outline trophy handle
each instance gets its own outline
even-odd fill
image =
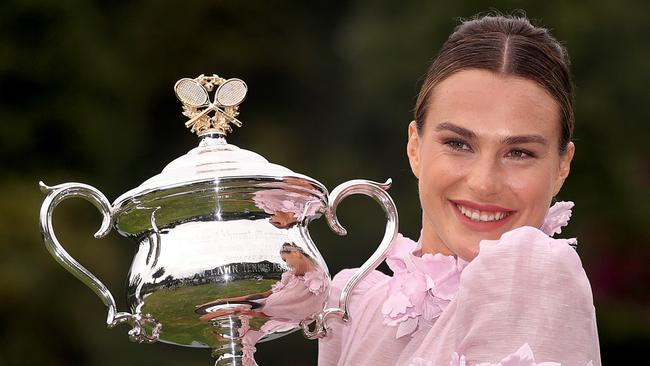
[[[100,238],[109,233],[113,222],[111,205],[105,196],[97,189],[89,185],[78,183],[66,183],[50,187],[39,181],[40,188],[42,192],[47,194],[40,211],[40,230],[48,250],[57,262],[93,291],[108,308],[107,325],[111,328],[122,323],[128,323],[133,327],[129,334],[131,340],[142,343],[152,343],[158,340],[161,326],[148,314],[142,315],[116,311],[116,303],[110,291],[99,279],[72,257],[59,242],[55,235],[52,222],[53,211],[59,203],[68,198],[75,197],[81,197],[92,203],[101,213],[103,217],[100,229],[94,234],[95,238]]]
[[[398,218],[397,209],[393,200],[387,192],[393,182],[389,178],[384,184],[366,180],[352,180],[341,184],[332,191],[325,216],[329,226],[337,234],[343,236],[347,234],[346,229],[340,224],[336,215],[338,204],[346,197],[353,194],[363,194],[374,198],[382,207],[386,215],[387,220],[384,237],[375,251],[347,282],[342,291],[339,300],[339,306],[334,308],[328,308],[308,320],[300,322],[306,337],[312,339],[325,337],[327,333],[327,318],[333,315],[340,317],[345,321],[349,321],[348,299],[356,285],[369,273],[377,268],[385,259],[398,232]],[[313,331],[309,329],[309,324],[315,321],[315,326]]]

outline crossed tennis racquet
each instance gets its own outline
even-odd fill
[[[214,101],[210,101],[208,90],[197,80],[188,78],[183,78],[176,82],[174,88],[177,98],[186,105],[196,108],[208,107],[194,116],[184,124],[188,127],[192,126],[197,120],[213,110],[223,115],[230,122],[240,127],[242,122],[224,111],[221,107],[234,107],[240,104],[245,98],[247,91],[247,85],[240,79],[234,78],[228,79],[221,83],[215,93]]]

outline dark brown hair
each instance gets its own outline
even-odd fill
[[[459,71],[469,69],[484,69],[500,74],[517,76],[534,81],[546,90],[558,103],[560,110],[561,131],[560,144],[560,152],[564,153],[572,137],[574,126],[573,97],[573,86],[569,70],[569,58],[566,50],[546,29],[532,25],[527,18],[520,16],[498,16],[485,16],[462,22],[449,37],[428,70],[416,102],[415,117],[419,131],[422,131],[429,99],[435,86],[446,78]]]

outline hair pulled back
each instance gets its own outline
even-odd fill
[[[546,90],[557,102],[560,108],[561,133],[560,138],[560,152],[564,153],[572,137],[574,126],[573,97],[573,86],[568,66],[569,60],[567,51],[546,29],[532,25],[527,18],[519,16],[499,16],[485,16],[462,22],[449,37],[428,70],[416,102],[415,119],[419,131],[423,130],[426,111],[433,90],[441,81],[457,72],[468,69],[483,69],[499,74],[516,76],[534,81]]]

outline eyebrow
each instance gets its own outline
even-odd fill
[[[543,136],[535,134],[528,135],[519,135],[507,136],[501,139],[501,143],[507,145],[511,145],[531,143],[535,143],[543,145],[548,145],[548,140]],[[435,127],[435,132],[446,131],[451,131],[469,140],[473,140],[477,139],[477,135],[472,131],[463,127],[454,124],[450,122],[442,122]]]
[[[445,130],[453,132],[466,138],[472,140],[477,138],[476,134],[470,130],[467,129],[454,124],[450,122],[442,122],[435,127],[436,132],[444,131]]]
[[[540,135],[518,135],[514,136],[508,136],[501,140],[502,144],[510,145],[521,144],[531,143],[535,143],[543,145],[548,145],[547,139]]]

